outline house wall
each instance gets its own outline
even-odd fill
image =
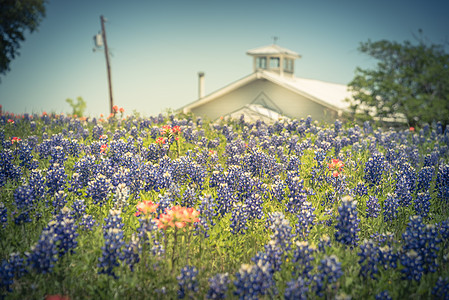
[[[190,109],[194,114],[201,115],[213,120],[233,112],[239,109],[245,105],[253,102],[262,92],[277,106],[281,113],[289,117],[298,119],[305,118],[310,114],[314,120],[323,121],[331,121],[337,118],[336,112],[327,108],[322,105],[315,102],[294,92],[280,86],[265,79],[258,79],[229,93],[215,99],[200,106]]]

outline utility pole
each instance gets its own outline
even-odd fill
[[[109,89],[110,101],[110,113],[113,113],[113,105],[114,107],[113,100],[112,88],[111,77],[111,71],[109,59],[109,55],[107,42],[106,35],[105,27],[104,22],[105,24],[105,19],[102,15],[100,16],[102,32],[102,36],[104,44],[104,48],[106,60]]]

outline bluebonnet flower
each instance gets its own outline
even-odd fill
[[[80,229],[85,230],[91,230],[94,228],[92,227],[96,225],[96,222],[91,215],[85,214],[84,214],[79,221],[78,226]]]
[[[359,182],[354,189],[355,194],[361,197],[368,195],[368,190],[364,183],[363,182]]]
[[[231,229],[231,233],[235,234],[242,233],[240,234],[245,234],[246,230],[248,229],[247,225],[248,217],[249,219],[248,209],[247,205],[240,203],[236,203],[233,208],[231,218],[230,217],[231,224],[229,225]]]
[[[445,164],[439,166],[436,183],[436,185],[438,192],[438,196],[447,203],[449,200],[449,164]]]
[[[131,271],[134,271],[134,265],[138,263],[139,263],[140,259],[139,253],[141,252],[141,244],[139,243],[139,239],[133,234],[130,241],[126,244],[124,245],[123,250],[123,254],[121,258],[120,259],[127,265],[128,265]]]
[[[92,130],[92,136],[93,140],[97,140],[99,139],[102,134],[103,136],[104,128],[99,124],[97,124]]]
[[[47,188],[47,192],[49,195],[53,195],[57,192],[61,190],[64,190],[66,184],[67,174],[66,175],[64,166],[57,163],[51,165],[48,170],[47,172],[45,185]]]
[[[21,168],[17,166],[13,163],[14,160],[13,155],[11,150],[7,149],[0,152],[0,186],[2,186],[6,184],[7,180],[11,179],[12,180],[17,181],[21,178],[22,174]]]
[[[377,244],[372,240],[365,240],[360,246],[360,251],[356,254],[360,257],[359,261],[360,269],[360,274],[365,278],[369,276],[374,280],[379,271],[378,269],[379,255],[379,248]]]
[[[3,202],[0,202],[0,221],[2,228],[5,228],[6,224],[8,220],[8,211]]]
[[[425,225],[422,221],[422,216],[411,216],[406,230],[403,234],[403,252],[400,258],[402,264],[404,268],[401,271],[408,280],[414,279],[419,282],[423,273],[435,272],[438,265],[437,263],[437,259],[439,248],[438,244],[442,242],[438,236],[438,232],[435,225]]]
[[[367,202],[366,203],[367,206],[366,211],[367,215],[365,215],[369,218],[376,218],[379,216],[381,208],[378,200],[377,197],[373,196],[369,196],[369,198]]]
[[[101,206],[106,202],[108,196],[111,189],[111,180],[107,178],[103,175],[102,174],[98,174],[93,180],[89,181],[86,191],[86,196],[92,198],[94,204],[97,204]]]
[[[300,212],[298,214],[298,222],[296,228],[296,236],[299,236],[299,239],[305,239],[307,238],[311,228],[315,225],[315,219],[316,217],[314,213],[315,209],[310,202],[305,201],[302,204]]]
[[[321,236],[318,245],[318,250],[322,252],[326,252],[326,249],[331,247],[331,240],[329,236],[325,234]]]
[[[217,188],[217,197],[215,202],[217,203],[217,211],[218,215],[222,217],[231,210],[231,208],[235,202],[235,197],[232,190],[227,183],[221,183]]]
[[[415,213],[420,216],[424,218],[428,216],[430,209],[430,204],[431,197],[429,193],[427,192],[425,193],[419,192],[416,197],[414,204]]]
[[[436,225],[439,231],[439,233],[443,242],[447,242],[449,239],[449,219],[448,219],[446,220],[445,220]]]
[[[293,236],[292,232],[292,228],[289,222],[285,217],[282,212],[274,212],[270,213],[267,219],[267,227],[271,230],[272,234],[270,236],[271,240],[275,242],[275,244],[279,246],[282,250],[286,251],[290,250],[291,240]]]
[[[377,243],[378,246],[382,246],[386,244],[391,244],[394,240],[394,234],[389,232],[385,233],[381,233],[375,232],[374,234],[370,235],[370,237],[373,241]]]
[[[35,201],[32,189],[27,185],[22,185],[17,188],[14,192],[14,198],[16,206],[19,211],[17,216],[13,217],[16,224],[28,223],[32,221],[30,215],[34,210],[34,205]]]
[[[289,175],[286,180],[286,182],[290,192],[289,196],[288,201],[286,204],[286,211],[293,213],[297,213],[301,208],[302,204],[307,200],[307,192],[304,187],[304,181],[297,176],[292,177],[292,179]]]
[[[372,187],[375,186],[379,186],[381,182],[383,173],[386,165],[384,156],[382,154],[375,152],[368,160],[365,164],[364,174],[364,178],[367,183]]]
[[[392,298],[389,294],[387,290],[385,290],[375,295],[375,300],[392,300]]]
[[[224,183],[225,179],[225,177],[223,173],[224,169],[220,164],[216,164],[215,166],[214,164],[213,170],[210,175],[209,180],[209,187],[213,188],[214,187],[218,187],[219,184]]]
[[[226,294],[228,290],[228,286],[231,282],[228,273],[219,273],[209,279],[209,289],[206,295],[206,299],[224,299],[226,298]]]
[[[272,274],[280,270],[284,257],[285,253],[283,249],[281,249],[279,245],[274,240],[270,240],[264,247],[265,251],[263,252],[258,252],[252,259],[253,262],[257,264],[259,261],[268,262],[270,266],[269,270]]]
[[[199,289],[198,278],[197,280],[198,272],[198,271],[196,267],[192,266],[185,266],[185,267],[181,269],[181,272],[179,276],[177,276],[179,290],[178,288],[178,298],[181,299],[185,298],[187,295],[193,298],[193,295],[197,293]]]
[[[19,144],[18,151],[18,155],[21,161],[21,165],[26,167],[30,170],[32,169],[33,163],[32,147],[30,146],[28,142],[22,142],[20,143]]]
[[[121,209],[128,205],[128,202],[130,190],[124,183],[119,183],[115,189],[114,198],[113,196],[115,210],[116,209]]]
[[[101,247],[102,251],[102,255],[99,259],[98,267],[100,268],[99,273],[101,274],[105,274],[118,278],[114,271],[114,267],[118,267],[120,265],[119,260],[122,256],[121,251],[125,244],[123,238],[123,233],[122,229],[124,225],[120,216],[121,212],[120,210],[110,210],[109,214],[107,218],[105,218],[105,224],[103,230],[104,241],[105,245]]]
[[[414,250],[410,250],[408,251],[403,253],[400,257],[400,261],[403,267],[405,267],[400,271],[402,272],[405,279],[410,280],[415,280],[419,282],[422,276],[424,270],[423,268],[423,264],[422,257]]]
[[[203,197],[200,196],[199,200],[200,204],[198,210],[200,213],[199,218],[200,220],[198,226],[195,226],[194,230],[196,235],[202,232],[206,238],[209,237],[208,231],[210,226],[216,225],[213,219],[217,214],[215,208],[216,208],[216,204],[211,196],[208,195]]]
[[[416,173],[413,167],[408,163],[401,163],[399,171],[396,174],[396,188],[395,192],[399,200],[399,204],[404,207],[408,207],[412,202],[412,193],[416,187]]]
[[[28,184],[32,190],[33,196],[35,200],[41,199],[45,194],[45,178],[42,174],[41,170],[35,169],[34,169],[30,171],[30,175],[29,177]]]
[[[292,260],[294,267],[293,276],[299,276],[303,278],[308,282],[312,277],[311,273],[314,267],[313,267],[312,263],[314,259],[314,255],[317,250],[315,246],[309,244],[308,241],[300,241],[302,242],[296,241],[296,247],[293,253]]]
[[[388,245],[386,245],[382,247],[379,247],[379,264],[382,265],[385,270],[390,269],[388,268],[396,269],[397,265],[398,255],[395,251],[394,253],[393,249]]]
[[[259,193],[253,192],[244,200],[244,205],[245,205],[247,209],[248,217],[250,220],[255,219],[262,219],[264,215],[262,208],[263,200]]]
[[[48,157],[50,155],[51,149],[51,141],[43,136],[43,141],[38,145],[37,145],[36,149],[39,154],[39,158],[43,159]]]
[[[58,247],[60,257],[67,253],[67,252],[74,253],[74,249],[77,247],[78,243],[76,239],[78,236],[77,229],[77,225],[75,225],[75,222],[70,210],[65,206],[56,217],[55,219],[49,222],[48,227],[53,229],[54,235],[55,233],[54,243],[56,243]]]
[[[97,171],[96,170],[97,168],[95,162],[95,156],[87,155],[76,161],[73,167],[74,172],[72,176],[71,187],[68,191],[77,191],[86,186],[87,186],[89,181],[93,179],[93,176],[95,176]]]
[[[56,213],[59,211],[66,205],[67,201],[67,195],[63,190],[59,190],[61,191],[56,192],[53,197],[52,205],[54,208],[54,213]]]
[[[418,183],[417,186],[417,190],[419,191],[426,192],[429,190],[432,179],[434,174],[435,168],[432,166],[425,166],[418,172],[417,179]]]
[[[397,194],[388,194],[386,199],[384,201],[384,207],[383,214],[385,223],[386,222],[395,220],[398,216],[399,200],[396,195]]]
[[[307,294],[309,290],[308,283],[300,276],[296,279],[294,279],[288,282],[287,281],[287,286],[284,293],[284,299],[293,300],[306,300],[308,299]]]
[[[45,274],[51,272],[54,266],[54,264],[58,259],[58,250],[56,240],[57,236],[54,231],[54,227],[45,227],[40,235],[39,239],[36,244],[31,247],[31,253],[26,253],[28,265],[38,273]]]
[[[260,260],[255,264],[242,264],[239,270],[235,275],[234,285],[236,289],[233,294],[237,296],[242,300],[252,299],[256,300],[270,292],[271,289],[274,285],[274,280],[273,280],[269,262],[265,260]]]
[[[51,165],[56,164],[63,165],[67,158],[66,156],[65,149],[61,146],[55,146],[50,149],[50,155],[51,157],[49,162]]]
[[[274,178],[273,184],[271,186],[271,191],[272,197],[280,202],[284,199],[285,193],[286,184],[285,183],[280,177],[279,175],[276,175]]]
[[[343,274],[341,267],[341,263],[337,260],[339,259],[334,255],[329,256],[325,256],[320,262],[317,268],[319,272],[313,276],[313,281],[315,285],[312,288],[319,297],[323,297],[324,293],[325,286],[331,290],[335,290],[335,284],[338,280]]]
[[[299,157],[295,155],[291,155],[286,168],[287,171],[294,171],[299,169],[301,164],[300,158]]]
[[[19,278],[25,274],[26,272],[24,261],[22,257],[17,253],[12,253],[9,257],[9,259],[5,259],[1,261],[0,266],[0,291],[6,290],[8,292],[12,292],[11,286],[13,285],[15,278]],[[3,294],[2,292],[2,296],[6,296]]]
[[[339,242],[347,246],[353,247],[358,245],[359,238],[358,237],[360,219],[357,218],[357,214],[356,201],[353,201],[352,198],[347,196],[342,199],[342,204],[338,208],[339,215],[337,217],[337,223],[335,226],[335,239]]]
[[[431,292],[434,297],[437,297],[434,299],[449,299],[449,280],[447,277],[443,279],[444,278],[440,276],[437,281],[435,285],[432,289],[432,292]]]
[[[75,219],[77,219],[81,218],[84,214],[86,210],[85,200],[83,199],[78,199],[74,201],[71,206],[72,208],[71,214],[73,215]]]

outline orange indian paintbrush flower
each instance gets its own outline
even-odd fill
[[[138,203],[136,207],[138,210],[138,212],[134,215],[139,216],[142,214],[147,216],[155,212],[156,212],[156,210],[159,205],[160,204],[156,204],[151,201],[147,200],[141,201],[143,202]]]
[[[329,168],[332,172],[332,174],[334,177],[338,177],[341,173],[344,166],[344,164],[341,160],[337,159],[332,159],[332,162],[328,164]]]

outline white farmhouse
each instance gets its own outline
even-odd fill
[[[252,121],[256,119],[269,120],[276,120],[281,116],[298,119],[305,118],[309,115],[315,120],[322,121],[333,121],[349,109],[349,103],[343,100],[352,96],[345,85],[332,83],[309,79],[299,78],[294,76],[295,60],[302,57],[297,53],[274,44],[247,51],[247,54],[253,57],[253,73],[222,88],[208,95],[204,95],[204,73],[199,73],[199,99],[181,108],[184,113],[192,112],[196,115],[204,116],[212,120],[227,116],[238,118],[243,114],[248,121]]]

